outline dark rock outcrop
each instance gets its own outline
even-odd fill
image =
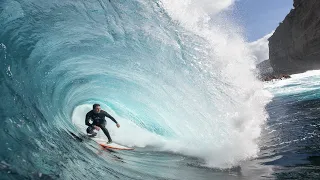
[[[272,67],[271,68],[270,60],[266,60],[256,65],[258,72],[258,78],[263,81],[280,80],[291,78],[290,75],[286,74],[275,74]]]
[[[278,80],[282,80],[286,79],[291,78],[291,76],[287,74],[281,74],[277,75],[273,75],[265,76],[260,79],[263,81],[267,81]]]
[[[320,69],[320,0],[294,0],[294,7],[284,20],[278,27],[274,33],[269,39],[269,53],[270,63],[274,71],[274,75],[287,74],[291,74],[304,72],[308,70]]]
[[[270,60],[266,60],[258,64],[256,65],[258,66],[256,66],[259,72],[258,71],[259,75],[259,76],[263,77],[268,76],[273,74],[273,68],[271,67]]]

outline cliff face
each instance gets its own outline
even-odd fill
[[[275,74],[287,74],[300,73],[309,70],[320,69],[320,0],[294,0],[294,7],[284,20],[278,27],[274,33],[269,39],[269,53],[270,63],[273,69]]]
[[[273,75],[273,70],[270,63],[270,60],[266,60],[258,64],[256,65],[258,66],[256,66],[259,72],[258,72],[260,77],[264,78],[265,77]]]

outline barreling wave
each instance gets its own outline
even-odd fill
[[[5,147],[0,150],[2,159],[25,172],[40,168],[50,172],[59,169],[60,165],[51,167],[43,166],[42,162],[61,162],[62,151],[70,158],[93,159],[86,146],[76,150],[71,146],[80,146],[70,139],[67,131],[80,132],[83,127],[84,115],[91,107],[92,103],[98,102],[119,121],[122,126],[118,130],[111,122],[108,125],[114,140],[129,146],[143,147],[148,146],[158,147],[158,150],[175,152],[203,159],[208,167],[228,167],[236,165],[243,160],[254,157],[259,150],[256,141],[260,134],[260,127],[266,118],[264,107],[269,99],[263,96],[262,84],[252,74],[253,60],[237,26],[227,18],[217,14],[221,9],[230,5],[231,1],[219,1],[219,7],[213,3],[207,6],[205,1],[119,1],[32,1],[28,0],[12,1],[4,0],[1,4],[0,14],[1,26],[0,33],[1,101],[0,109],[2,130],[0,137],[1,142]],[[53,150],[50,154],[44,153]]]

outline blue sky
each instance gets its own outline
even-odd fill
[[[249,42],[259,39],[273,31],[285,17],[290,11],[293,7],[293,0],[237,0],[235,4],[233,14],[235,19],[243,26],[245,30],[245,34]]]

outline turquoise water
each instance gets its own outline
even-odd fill
[[[290,98],[291,94],[277,94],[276,88],[283,89],[287,88],[274,85],[268,87],[256,79],[253,71],[254,63],[246,42],[242,38],[240,28],[229,17],[221,12],[225,5],[218,6],[201,1],[189,4],[177,1],[48,1],[27,0],[15,1],[0,1],[0,69],[1,95],[0,114],[1,122],[0,141],[3,145],[0,151],[0,176],[4,179],[197,179],[254,179],[265,177],[276,178],[270,171],[270,167],[259,159],[264,152],[262,143],[268,140],[264,126],[281,116],[269,116],[273,113],[289,117],[272,108],[285,100],[276,98],[284,96]],[[94,142],[87,139],[79,139],[84,132],[84,114],[90,110],[93,103],[100,103],[102,107],[118,120],[121,125],[119,129],[110,121],[107,126],[114,141],[136,149],[130,152],[122,151],[111,152],[103,150]],[[287,87],[303,85],[288,83]],[[314,94],[306,94],[310,99],[314,99]],[[318,85],[310,86],[316,91]],[[267,90],[271,91],[274,95],[268,95]]]

